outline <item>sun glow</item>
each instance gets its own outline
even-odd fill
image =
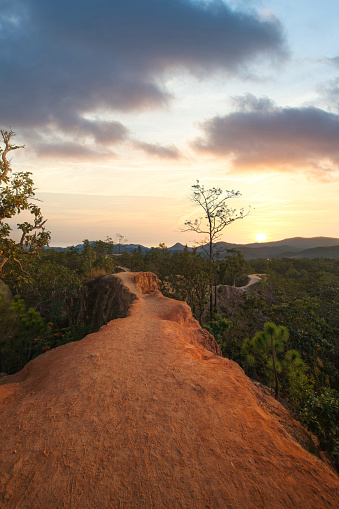
[[[267,234],[261,233],[257,233],[256,236],[256,240],[259,242],[264,242],[266,240],[267,236]]]

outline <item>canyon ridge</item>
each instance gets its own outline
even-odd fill
[[[166,298],[157,290],[157,279],[152,273],[126,273],[102,277],[102,299],[90,305],[92,315],[106,307],[107,295],[111,295],[107,324],[80,341],[68,344],[47,352],[28,363],[20,372],[3,378],[0,383],[1,420],[0,504],[3,509],[42,508],[101,508],[149,509],[154,508],[219,509],[308,509],[335,508],[339,506],[338,477],[325,462],[308,452],[311,441],[308,433],[282,406],[253,383],[236,363],[222,357],[214,337],[200,327],[185,303]]]

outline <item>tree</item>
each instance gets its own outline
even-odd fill
[[[231,285],[236,286],[236,280],[242,273],[245,266],[245,259],[242,253],[235,249],[226,249],[226,252],[229,253],[226,257],[218,262],[217,270],[218,276],[218,284],[227,284]]]
[[[8,287],[0,280],[0,346],[0,372],[4,371],[3,364],[4,350],[4,346],[10,344],[13,338],[20,328],[19,323],[18,315],[17,314],[11,305],[12,303],[12,296],[10,291]]]
[[[7,263],[4,273],[4,278],[10,285],[12,291],[17,293],[24,299],[27,306],[36,308],[46,321],[52,321],[54,325],[60,325],[71,321],[71,301],[79,297],[82,287],[82,281],[78,274],[73,270],[51,260],[47,257],[42,257],[40,261],[34,257],[22,260],[22,267],[30,277],[10,278],[7,277],[8,268],[12,262]]]
[[[121,233],[116,233],[118,249],[118,254],[121,254],[121,247],[122,245],[127,243],[127,240],[124,235],[120,234]]]
[[[236,277],[240,275],[242,271],[245,264],[245,259],[243,255],[240,251],[238,251],[235,249],[226,249],[229,254],[226,259],[226,262],[228,269],[233,281],[233,285],[235,288],[236,278]]]
[[[163,244],[158,247],[153,247],[146,252],[144,258],[144,271],[150,271],[156,273],[158,277],[162,280],[167,276],[170,271],[170,263],[172,252]]]
[[[22,256],[32,254],[37,254],[42,247],[48,245],[50,238],[50,232],[45,230],[45,225],[46,221],[43,217],[40,207],[34,202],[35,190],[33,186],[34,184],[30,172],[21,172],[12,174],[10,163],[7,158],[8,154],[13,151],[23,147],[11,143],[11,141],[16,134],[12,131],[1,130],[2,140],[5,148],[0,148],[1,161],[0,162],[0,276],[7,260],[14,260],[21,268],[21,262]],[[11,237],[12,229],[6,220],[10,219],[24,211],[27,211],[32,216],[32,222],[25,221],[17,225],[19,231],[21,232],[19,241],[16,241]]]
[[[283,326],[277,326],[272,322],[265,322],[263,331],[258,331],[252,339],[246,339],[243,344],[242,350],[247,357],[247,363],[251,366],[255,366],[256,363],[269,370],[273,375],[274,381],[273,385],[275,389],[275,398],[278,399],[279,395],[279,386],[278,373],[284,371],[286,375],[289,385],[293,385],[304,377],[307,367],[296,350],[289,350],[286,352],[287,341],[289,336],[287,328]],[[284,357],[281,356],[285,353]]]
[[[303,406],[301,413],[301,420],[308,428],[312,432],[318,435],[322,445],[330,454],[338,469],[339,467],[339,394],[335,389],[325,388],[322,393],[318,393],[311,391]]]
[[[89,273],[90,279],[92,279],[93,273],[93,265],[95,261],[97,256],[95,250],[93,246],[87,238],[83,242],[82,254],[84,255],[84,268],[87,273]]]
[[[177,299],[186,301],[192,309],[192,313],[199,321],[202,326],[203,316],[208,302],[209,272],[209,268],[208,261],[194,248],[191,252],[186,246],[183,251],[174,252],[170,257],[169,262],[165,267],[167,271],[167,275],[160,276],[164,283],[163,290],[169,296]]]
[[[238,212],[234,209],[228,206],[228,200],[234,198],[241,196],[240,192],[232,190],[223,192],[221,188],[214,188],[207,189],[197,181],[198,182],[192,186],[193,192],[190,198],[193,203],[198,205],[203,211],[203,216],[195,219],[194,221],[186,221],[183,231],[193,231],[199,234],[203,234],[207,243],[207,248],[206,253],[208,256],[210,264],[210,316],[212,319],[213,311],[212,289],[213,287],[213,271],[215,242],[220,238],[225,227],[236,220],[241,219],[247,216],[249,212],[245,212],[243,208]]]
[[[6,323],[6,319],[11,318],[13,321],[13,327],[9,335],[7,330],[7,335],[5,327],[5,334],[0,334],[0,370],[9,373],[13,373],[21,369],[31,358],[32,343],[38,334],[44,330],[45,324],[40,314],[33,307],[27,309],[23,299],[17,295],[11,300],[2,300],[0,295],[1,313],[1,321]]]

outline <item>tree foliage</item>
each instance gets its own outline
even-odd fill
[[[303,407],[301,413],[302,422],[314,433],[318,435],[324,448],[329,451],[336,465],[339,469],[339,395],[337,391],[326,387],[322,393],[311,392],[303,403]]]
[[[163,289],[165,294],[177,299],[186,301],[191,308],[194,315],[202,325],[203,321],[203,317],[205,313],[208,302],[209,280],[209,265],[207,260],[195,249],[191,251],[186,248],[180,252],[176,252],[171,255],[167,265],[167,274],[163,279]]]
[[[33,258],[23,260],[22,264],[24,271],[23,277],[20,273],[14,273],[10,271],[12,262],[9,262],[4,274],[6,282],[10,284],[12,291],[21,296],[25,301],[28,306],[32,306],[39,311],[46,321],[51,321],[57,325],[61,325],[67,322],[67,312],[70,313],[69,305],[72,298],[78,297],[82,289],[82,281],[76,272],[58,263],[54,262],[43,256],[41,260]]]
[[[244,269],[246,265],[245,259],[242,253],[238,250],[231,248],[233,249],[226,249],[227,256],[220,260],[216,260],[217,280],[219,284],[232,284],[235,288],[237,279],[243,274]]]
[[[31,345],[34,338],[44,329],[44,323],[40,314],[31,306],[28,310],[23,300],[17,295],[12,299],[10,292],[6,288],[4,284],[0,293],[0,324],[1,328],[0,341],[0,371],[4,371],[7,373],[13,373],[21,369],[31,358]]]
[[[286,327],[282,326],[277,327],[273,322],[266,322],[263,331],[258,331],[251,340],[248,338],[244,341],[242,349],[245,354],[248,365],[253,367],[257,364],[272,373],[273,383],[275,391],[275,398],[278,399],[279,395],[279,378],[278,374],[284,370],[288,381],[292,383],[303,377],[307,368],[300,355],[296,350],[290,350],[286,351],[287,343],[289,335]]]
[[[17,264],[21,265],[21,260],[24,255],[35,254],[44,246],[49,244],[50,236],[50,232],[46,231],[45,226],[46,221],[43,217],[40,207],[36,204],[34,184],[30,172],[24,172],[12,173],[10,162],[8,159],[8,153],[23,147],[10,143],[15,135],[13,131],[9,131],[1,130],[3,146],[0,150],[1,159],[0,164],[0,275],[7,260],[14,260]],[[20,237],[17,241],[13,239],[11,227],[7,221],[25,211],[29,213],[30,221],[24,221],[16,225],[20,233]]]

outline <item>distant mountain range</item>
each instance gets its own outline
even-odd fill
[[[243,245],[232,245],[231,247],[240,251],[244,255],[245,259],[268,258],[306,258],[311,259],[320,257],[329,258],[334,258],[339,259],[339,238],[323,237],[304,238],[300,237],[295,237],[273,242],[261,243],[254,243]],[[220,248],[227,249],[231,248],[225,243],[221,242],[217,244]]]
[[[237,244],[222,242],[216,243],[216,248],[220,250],[221,254],[228,249],[235,249],[241,252],[247,260],[262,258],[306,258],[311,259],[320,257],[329,258],[334,258],[339,259],[339,238],[325,237],[315,237],[311,238],[295,237],[278,241],[257,243],[241,244]],[[180,244],[176,244],[169,249],[174,250],[180,250],[185,248]],[[202,248],[197,248],[201,250]]]
[[[278,241],[257,243],[239,244],[221,242],[215,243],[222,257],[223,251],[226,255],[226,249],[235,249],[241,252],[247,260],[262,258],[306,258],[310,259],[317,258],[330,258],[339,259],[339,238],[325,237],[315,237],[311,238],[295,237]],[[144,255],[150,248],[137,244],[127,244],[123,245],[114,245],[114,253],[126,251],[130,253],[136,249],[140,248]],[[184,245],[178,243],[169,248],[172,251],[181,251],[185,249]],[[75,246],[78,250],[82,250],[83,244]],[[62,250],[65,248],[56,247],[53,249]],[[203,251],[202,246],[197,249]],[[93,240],[92,244],[96,243]]]

